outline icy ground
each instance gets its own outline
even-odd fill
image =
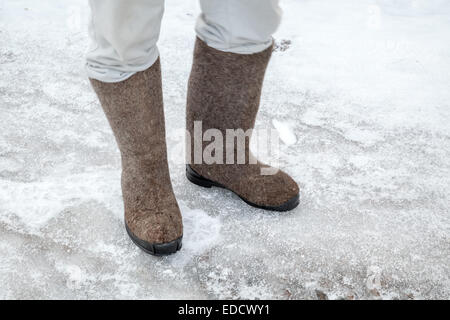
[[[349,0],[281,1],[286,17],[276,37],[279,46],[269,67],[257,127],[270,126],[279,130],[283,142],[280,166],[292,175],[301,185],[301,206],[289,213],[270,213],[250,208],[229,192],[202,189],[187,182],[182,164],[177,161],[180,128],[184,123],[185,92],[194,40],[193,28],[198,9],[197,1],[175,0],[168,1],[160,40],[171,173],[175,191],[183,211],[185,227],[184,249],[176,255],[164,258],[151,257],[138,250],[128,238],[123,227],[119,174],[120,162],[112,134],[83,72],[83,56],[88,44],[86,28],[88,9],[85,0],[1,0],[0,9],[0,298],[168,298],[391,299],[450,298],[450,6],[447,0]]]

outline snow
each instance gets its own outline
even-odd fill
[[[445,0],[283,0],[284,22],[275,36],[279,45],[267,73],[257,128],[276,128],[280,137],[280,165],[301,184],[301,205],[289,213],[270,213],[249,207],[228,191],[199,188],[186,181],[180,154],[184,120],[184,106],[194,38],[193,28],[199,9],[196,1],[168,0],[160,41],[170,164],[173,186],[184,216],[185,230],[184,247],[177,255],[161,258],[149,256],[135,248],[124,232],[120,188],[120,158],[111,132],[83,71],[83,57],[88,45],[86,26],[88,14],[87,0],[54,1],[6,0],[0,1],[0,298],[14,299],[179,298],[372,299],[450,299],[450,41],[450,3]]]

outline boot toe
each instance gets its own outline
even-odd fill
[[[164,255],[174,253],[181,248],[181,242],[183,233],[182,226],[182,221],[180,212],[171,210],[171,212],[167,212],[165,211],[156,213],[140,214],[130,219],[126,219],[125,223],[127,232],[135,244],[140,248],[146,252],[155,255]]]
[[[143,240],[136,236],[130,229],[126,223],[126,230],[134,244],[138,246],[142,250],[147,253],[152,255],[159,256],[169,255],[175,253],[182,248],[182,236],[173,240],[169,242],[159,243],[154,243]]]
[[[275,175],[260,175],[251,177],[245,182],[241,183],[241,188],[243,183],[245,184],[244,191],[242,194],[242,198],[248,203],[260,208],[279,211],[286,211],[291,210],[298,206],[299,202],[299,188],[297,184],[289,175],[282,171],[278,171]]]

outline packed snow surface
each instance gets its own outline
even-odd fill
[[[88,45],[87,32],[88,8],[85,0],[1,0],[0,11],[0,298],[15,299],[177,298],[374,299],[450,299],[450,3],[445,0],[283,0],[284,20],[275,37],[278,45],[268,70],[256,127],[278,130],[280,138],[280,167],[292,175],[301,186],[301,205],[289,213],[273,213],[251,208],[229,191],[200,188],[187,182],[179,152],[184,125],[186,89],[195,35],[193,29],[199,10],[197,1],[167,0],[160,41],[171,178],[185,221],[184,247],[177,255],[161,258],[146,255],[132,244],[124,231],[120,184],[120,159],[114,138],[83,70],[83,57]]]

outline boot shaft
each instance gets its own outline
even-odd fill
[[[127,80],[115,83],[105,83],[94,79],[90,79],[91,84],[98,96],[102,107],[111,127],[120,150],[123,157],[132,156],[144,156],[152,154],[155,157],[166,157],[165,130],[160,62],[159,59],[149,69],[137,73]]]
[[[223,163],[226,163],[226,150],[234,147],[234,159],[237,159],[237,139],[230,142],[227,138],[227,130],[243,130],[240,132],[249,133],[245,138],[244,154],[246,161],[249,161],[249,144],[251,133],[248,129],[253,129],[260,102],[261,93],[265,72],[272,53],[272,46],[260,53],[244,55],[220,51],[210,47],[204,42],[197,38],[195,46],[193,64],[188,86],[186,118],[186,128],[189,133],[185,147],[190,148],[186,159],[188,163],[198,163],[193,155],[204,151],[210,142],[203,141],[203,134],[210,129],[218,129],[223,137]],[[196,121],[201,121],[201,135],[194,131],[194,125]]]

